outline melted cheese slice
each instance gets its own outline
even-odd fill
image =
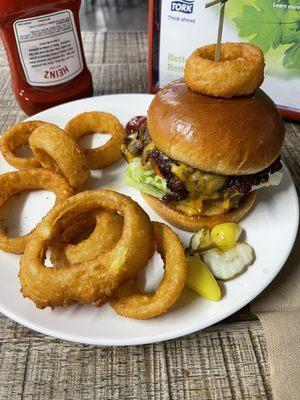
[[[230,209],[238,206],[239,200],[242,197],[237,193],[233,193],[229,196],[229,192],[224,192],[223,195],[226,199],[218,199],[216,195],[208,196],[200,196],[196,199],[187,199],[175,204],[175,208],[190,216],[200,215],[215,215],[223,213]],[[270,176],[268,181],[264,183],[252,187],[252,191],[267,187],[274,185],[279,185],[282,179],[283,175],[282,171],[277,171]]]

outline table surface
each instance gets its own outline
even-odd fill
[[[124,399],[128,400],[147,399],[195,399],[199,400],[254,399],[273,399],[264,334],[261,324],[247,307],[238,313],[224,321],[203,331],[178,339],[156,344],[118,348],[75,344],[38,334],[0,315],[0,400],[35,399]],[[96,95],[115,93],[147,93],[147,34],[143,32],[84,32],[83,39],[87,62],[92,73]],[[10,73],[3,48],[0,45],[0,132],[26,117],[19,108],[10,87]],[[298,157],[300,145],[300,125],[286,121],[286,140],[283,152],[283,159],[291,172],[298,189],[300,188],[300,158]]]

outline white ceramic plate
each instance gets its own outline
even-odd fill
[[[246,272],[237,278],[222,285],[224,296],[219,302],[208,301],[185,289],[178,303],[165,315],[146,321],[131,320],[118,316],[108,304],[98,309],[88,305],[83,306],[77,305],[65,308],[38,310],[31,301],[22,297],[18,278],[19,256],[0,252],[1,277],[0,282],[0,312],[21,324],[39,332],[59,338],[82,343],[104,345],[135,345],[161,341],[174,338],[194,332],[216,323],[242,308],[259,294],[273,280],[284,264],[292,248],[296,235],[298,224],[298,203],[296,191],[289,172],[284,168],[284,180],[280,186],[259,190],[256,205],[248,216],[242,220],[241,225],[246,230],[246,240],[255,249],[256,261]],[[77,101],[47,110],[31,118],[52,122],[62,127],[75,115],[84,111],[101,110],[115,114],[124,125],[132,116],[146,114],[152,96],[131,94],[96,97]],[[28,195],[23,194],[10,201],[0,215],[0,220],[9,213],[10,218],[5,220],[6,226],[16,228],[10,229],[10,233],[28,232],[34,225],[50,208],[54,201],[54,196],[51,192],[37,191]],[[147,205],[138,191],[122,184],[125,163],[121,162],[117,165],[107,169],[103,172],[94,172],[88,187],[97,188],[108,187],[130,196],[142,206],[153,220],[162,221]],[[162,263],[156,255],[146,271],[146,290],[153,288],[162,275]],[[189,242],[191,234],[175,229],[185,245]],[[0,173],[12,170],[1,157],[0,162]]]

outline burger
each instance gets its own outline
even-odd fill
[[[126,125],[126,136],[122,145],[122,152],[128,163],[125,182],[141,191],[144,198],[158,215],[176,227],[190,231],[195,231],[202,227],[211,227],[221,222],[238,221],[250,210],[254,203],[257,189],[267,186],[279,184],[282,177],[280,155],[284,137],[284,126],[283,121],[274,103],[262,90],[258,89],[250,95],[233,97],[228,99],[203,95],[192,91],[181,78],[169,84],[157,93],[150,105],[147,117],[136,117]]]

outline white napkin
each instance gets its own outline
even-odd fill
[[[266,338],[269,363],[270,367],[271,381],[274,396],[274,400],[300,400],[300,235],[299,231],[294,248],[286,264],[281,272],[275,280],[263,294],[251,304],[251,311],[257,315],[263,326]]]

